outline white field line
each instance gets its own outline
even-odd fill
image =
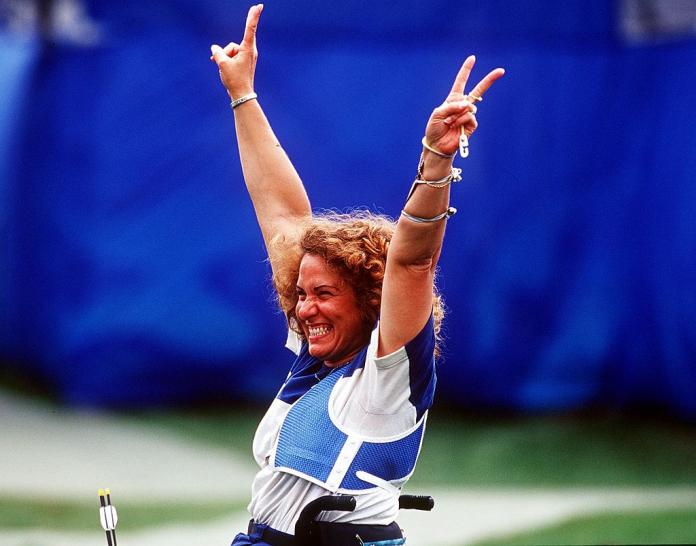
[[[402,511],[398,521],[406,530],[409,546],[460,546],[480,540],[529,530],[553,524],[575,516],[589,515],[611,511],[690,507],[696,506],[696,489],[667,488],[663,489],[558,489],[550,490],[518,489],[439,489],[427,491],[436,498],[436,508],[431,512]],[[237,513],[224,518],[196,524],[171,524],[134,532],[127,532],[127,522],[121,520],[117,537],[120,546],[222,546],[230,543],[235,534],[245,528],[249,516],[245,513]],[[98,524],[95,510],[95,532],[72,532],[35,529],[16,531],[0,531],[0,543],[4,546],[92,546],[107,543]]]
[[[120,531],[118,527],[126,527],[128,522],[118,523],[116,536],[119,546],[228,546],[238,531],[246,528],[249,519],[247,514],[235,514],[228,517],[197,525],[174,524],[150,528],[135,532]],[[106,535],[99,525],[97,515],[95,522],[95,529],[93,533],[79,532],[53,531],[42,529],[34,529],[8,532],[0,530],[0,545],[5,546],[107,546]]]
[[[629,511],[649,509],[696,507],[696,487],[690,488],[617,488],[499,489],[495,488],[477,489],[435,489],[421,493],[434,495],[436,505],[432,512],[401,511],[399,522],[406,531],[409,545],[459,546],[485,539],[521,532],[554,524],[573,517],[617,511]]]
[[[0,492],[7,496],[29,496],[33,498],[57,498],[75,501],[95,501],[98,488],[112,488],[115,503],[126,498],[131,502],[182,499],[193,501],[224,499],[228,501],[246,499],[250,494],[250,485],[255,471],[252,459],[236,458],[227,451],[189,441],[179,435],[95,413],[61,411],[33,405],[19,399],[0,394]]]

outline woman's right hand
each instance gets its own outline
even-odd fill
[[[256,44],[256,32],[260,16],[263,9],[263,3],[251,7],[248,13],[244,35],[240,44],[232,42],[223,48],[216,44],[211,46],[211,58],[218,66],[221,80],[232,100],[237,99],[254,91],[254,80],[255,68],[258,55]]]

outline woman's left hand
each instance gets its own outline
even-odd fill
[[[476,58],[471,54],[465,61],[456,77],[450,93],[443,103],[433,111],[426,127],[425,136],[427,143],[444,154],[453,154],[458,150],[462,126],[468,138],[474,133],[478,125],[475,115],[477,110],[476,104],[495,81],[504,75],[505,71],[501,68],[497,68],[488,73],[466,96],[464,90]]]

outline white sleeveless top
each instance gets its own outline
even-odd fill
[[[344,366],[354,366],[355,370],[339,379],[332,391],[330,412],[332,421],[342,430],[354,431],[364,437],[385,438],[399,436],[412,429],[425,417],[433,399],[436,380],[433,354],[434,344],[433,320],[431,319],[416,338],[391,354],[378,358],[376,354],[378,343],[378,327],[373,331],[369,345],[363,354],[364,362],[352,362]],[[273,462],[281,427],[292,406],[298,399],[332,370],[308,354],[306,344],[291,330],[286,345],[297,357],[284,384],[257,428],[253,444],[253,455],[260,468],[252,484],[252,497],[248,509],[254,520],[286,533],[294,534],[294,526],[304,506],[318,497],[330,494],[330,490],[304,478],[274,468]],[[379,479],[370,483],[377,485],[355,495],[357,506],[354,512],[325,512],[318,518],[324,521],[385,525],[395,521],[398,511],[398,494],[409,476],[388,482]]]

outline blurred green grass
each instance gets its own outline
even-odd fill
[[[686,463],[696,460],[696,426],[656,417],[632,417],[611,413],[583,415],[509,416],[491,417],[436,409],[430,416],[424,445],[416,472],[409,484],[423,488],[430,486],[465,487],[507,486],[524,487],[627,487],[696,486],[696,464]],[[696,510],[677,509],[637,512],[614,512],[578,518],[532,531],[481,542],[478,546],[549,544],[641,544],[696,543]],[[242,454],[250,452],[255,427],[263,410],[245,409],[228,413],[185,415],[151,413],[138,416],[142,423],[164,428],[191,439],[229,449]]]
[[[46,529],[80,531],[92,531],[99,528],[99,505],[96,496],[94,504],[55,500],[39,500],[0,496],[0,530],[11,530],[41,528]],[[234,512],[243,511],[247,503],[188,503],[184,502],[168,503],[131,504],[127,502],[118,502],[117,507],[120,523],[119,530],[134,530],[172,523],[195,523],[224,517]]]
[[[413,482],[421,484],[496,486],[657,486],[696,485],[696,464],[685,464],[686,461],[696,461],[696,426],[661,419],[628,417],[616,414],[523,416],[493,418],[476,416],[448,415],[435,412],[430,418],[422,454]]]
[[[696,486],[696,464],[684,464],[696,460],[696,426],[663,419],[630,417],[614,414],[487,417],[436,410],[429,417],[423,448],[416,471],[409,484],[421,486],[658,486]],[[201,411],[193,413],[147,412],[134,417],[142,425],[165,429],[195,441],[228,449],[251,461],[251,445],[255,428],[264,411],[246,408],[232,411]]]
[[[523,533],[503,536],[493,539],[476,542],[474,546],[501,546],[603,544],[696,544],[696,508],[688,510],[669,510],[609,513],[599,515],[573,518],[558,524]]]

